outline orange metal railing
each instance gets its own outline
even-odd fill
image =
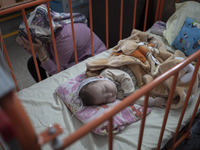
[[[55,39],[53,27],[51,19],[50,8],[49,4],[50,3],[46,2],[48,13],[49,20],[51,32],[52,39],[54,51],[54,53],[56,61],[57,68],[58,72],[60,72],[60,68],[59,63],[57,51]],[[73,24],[73,21],[72,22]]]
[[[91,41],[91,49],[92,57],[94,55],[94,51],[93,40],[93,25],[92,21],[93,23],[92,16],[92,0],[89,0],[89,8],[90,22],[90,27]]]
[[[29,42],[31,47],[31,50],[34,62],[35,65],[38,78],[39,81],[41,81],[41,78],[39,70],[38,65],[36,58],[36,55],[34,49],[33,43],[31,38],[30,31],[28,25],[26,16],[25,11],[24,9],[20,10],[22,11],[22,13],[25,25],[28,37]]]
[[[137,0],[135,0],[134,3],[134,8],[133,21],[133,29],[135,29],[136,17],[137,4]]]
[[[109,119],[109,136],[108,141],[109,145],[108,150],[112,150],[113,146],[112,147],[113,142],[112,127],[112,117],[127,106],[135,102],[139,98],[145,94],[145,100],[142,119],[141,121],[141,125],[138,143],[138,150],[140,150],[142,142],[143,134],[145,124],[147,105],[149,97],[149,93],[151,90],[170,77],[174,75],[172,87],[169,96],[162,127],[157,149],[160,149],[160,143],[162,140],[162,133],[164,132],[165,126],[167,119],[174,90],[179,71],[184,68],[187,64],[198,58],[198,60],[196,64],[194,73],[189,88],[183,110],[181,114],[184,114],[184,110],[187,105],[188,99],[191,93],[192,87],[194,83],[200,64],[200,50],[190,56],[176,66],[171,69],[158,77],[150,83],[144,86],[139,90],[126,98],[119,104],[115,106],[107,112],[102,115],[91,122],[83,126],[73,133],[67,137],[63,139],[63,145],[59,149],[63,149],[90,132],[100,124]],[[36,136],[31,125],[29,120],[26,115],[22,106],[15,94],[12,92],[9,94],[0,101],[0,105],[1,107],[11,119],[13,124],[21,124],[20,126],[16,126],[15,130],[17,131],[17,136],[22,146],[27,148],[39,149],[38,144],[42,145],[48,141],[47,139],[51,139],[55,138],[55,134],[50,137],[48,136],[48,129],[37,136],[38,141],[33,140]],[[183,134],[181,138],[172,144],[172,149],[176,148],[179,143],[188,137],[190,128],[192,124],[200,102],[200,95],[199,97],[192,115],[187,132]],[[56,135],[62,132],[59,126],[55,125],[54,127],[58,129]],[[22,134],[21,130],[25,131],[26,135]],[[26,139],[30,139],[28,145]],[[181,120],[182,116],[178,119]],[[177,132],[179,129],[177,127]]]
[[[73,20],[72,9],[71,0],[67,0],[69,1],[69,8],[70,12],[71,24],[72,32],[73,40],[74,48],[75,62],[78,63],[77,54],[76,46],[75,37],[74,25]]]
[[[145,14],[144,24],[143,31],[146,31],[147,19],[148,10],[149,0],[146,0]]]
[[[200,95],[193,112],[189,126],[186,133],[184,133],[182,137],[177,140],[177,137],[180,127],[187,105],[198,71],[200,64],[200,50],[199,50],[193,54],[177,65],[165,73],[161,75],[154,80],[150,83],[144,86],[139,90],[128,97],[127,97],[117,105],[101,116],[97,118],[91,122],[83,126],[73,133],[67,137],[63,139],[63,144],[59,149],[63,149],[90,132],[100,124],[108,120],[109,122],[109,135],[108,141],[109,145],[108,149],[111,150],[113,149],[113,136],[112,132],[113,124],[113,116],[126,107],[131,104],[135,102],[139,98],[145,94],[145,100],[139,136],[138,145],[137,149],[140,150],[141,149],[144,130],[146,117],[147,106],[150,92],[154,88],[166,80],[173,75],[173,82],[168,99],[168,102],[166,108],[158,141],[157,149],[160,149],[161,144],[169,112],[172,99],[174,92],[179,71],[185,67],[185,66],[193,61],[198,58],[193,76],[188,90],[187,95],[177,126],[171,147],[171,149],[175,149],[181,141],[188,137],[190,129],[194,120],[198,107],[200,103]],[[28,27],[27,21],[24,9],[46,2],[50,21],[51,19],[48,0],[36,0],[36,1],[24,4],[10,8],[0,11],[0,15],[2,15],[20,10],[21,10],[25,23],[29,40],[31,46],[31,50],[33,55],[38,77],[41,81],[33,45]],[[1,101],[0,105],[7,113],[11,118],[23,118],[23,116],[27,117],[21,105],[18,101],[16,97],[12,91],[9,96],[10,100],[13,100],[13,106],[8,105],[7,101]],[[31,138],[37,138],[36,137],[33,130],[30,124],[28,119],[23,120],[19,120],[13,119],[13,124],[17,124],[21,121],[22,126],[28,122],[28,126],[25,126],[25,129],[30,132],[29,134]],[[71,22],[73,38],[74,50],[76,63],[78,63],[77,56],[75,37],[73,21],[71,0],[69,0],[69,6],[71,17]],[[161,19],[164,2],[164,0],[158,0],[157,2],[155,20]],[[104,0],[106,1],[106,44],[107,50],[109,47],[109,30],[108,26],[109,22],[108,13],[108,0]],[[55,39],[53,31],[52,24],[50,23],[51,30],[51,34],[53,42],[54,50],[58,72],[60,71],[59,64],[56,47]],[[93,31],[92,20],[92,2],[93,1],[89,0],[90,20],[92,56],[93,54],[93,39],[92,35]],[[22,145],[31,147],[35,146],[35,149],[39,149],[37,144],[42,145],[48,140],[32,143],[29,143],[29,146],[24,143],[27,139],[26,138],[21,140]],[[120,27],[120,39],[122,38],[123,6],[123,0],[121,0]],[[143,30],[145,31],[147,22],[149,0],[146,0],[144,26]],[[134,7],[133,24],[133,28],[135,28],[136,10],[137,0],[135,0]],[[46,131],[37,136],[38,140],[46,136]],[[20,109],[21,111],[15,114],[11,114],[10,112],[13,112],[13,108],[14,110]],[[59,129],[59,133],[62,133],[58,126],[54,126]],[[17,131],[22,129],[16,128]],[[16,105],[15,109],[12,107]],[[8,66],[12,69],[11,65]],[[33,142],[33,139],[29,140]],[[9,57],[7,61],[9,62]]]
[[[121,0],[121,5],[120,9],[121,7],[120,12],[120,31],[119,40],[123,39],[122,38],[122,33],[123,19],[123,2],[125,1]]]
[[[12,126],[15,132],[16,137],[22,149],[27,150],[25,149],[35,150],[39,150],[40,148],[40,147],[37,141],[37,137],[32,126],[31,122],[22,105],[20,101],[13,90],[11,92],[2,97],[0,101],[0,106],[10,120],[13,126]]]
[[[200,65],[200,50],[199,50],[193,54],[177,65],[168,71],[164,73],[155,79],[150,83],[144,86],[139,90],[128,97],[127,97],[117,105],[115,106],[110,110],[99,117],[95,119],[91,122],[83,126],[73,133],[67,137],[63,139],[63,144],[62,148],[66,147],[73,143],[85,135],[90,132],[100,124],[106,121],[108,119],[110,124],[111,123],[112,117],[120,111],[129,105],[135,102],[139,98],[144,95],[145,95],[145,102],[144,106],[143,113],[144,114],[141,121],[141,125],[138,144],[138,150],[142,149],[141,148],[142,139],[145,122],[146,116],[147,105],[150,91],[161,83],[162,83],[169,78],[169,77],[174,76],[173,83],[171,87],[171,88],[165,113],[163,120],[162,127],[160,132],[160,136],[158,140],[157,150],[158,149],[160,149],[162,138],[167,120],[174,91],[176,85],[176,81],[178,76],[179,71],[185,67],[188,64],[198,58],[197,64],[196,64],[194,73],[189,88],[187,95],[187,97],[183,107],[183,110],[179,119],[179,122],[182,122],[182,115],[184,115],[184,111],[191,93],[192,88]],[[189,128],[188,131],[184,136],[174,143],[172,145],[173,149],[182,141],[189,135]],[[198,100],[192,116],[192,120],[190,122],[190,127],[193,122],[194,118],[195,115],[200,102],[200,97]],[[112,133],[109,132],[109,150],[112,149]],[[177,127],[177,131],[179,131],[179,124]],[[112,126],[111,124],[108,126]]]
[[[15,12],[21,10],[25,25],[28,37],[29,42],[30,44],[31,50],[33,57],[34,63],[35,65],[38,78],[39,81],[41,81],[41,78],[35,53],[33,44],[30,33],[29,29],[25,12],[25,9],[28,8],[44,3],[46,3],[48,12],[48,16],[50,21],[50,25],[52,40],[54,49],[54,53],[56,61],[57,68],[58,72],[60,72],[60,68],[58,58],[56,46],[55,38],[52,24],[51,19],[49,3],[47,3],[51,0],[37,0],[35,1],[31,1],[33,2],[26,3],[19,5],[13,6],[15,7],[10,7],[6,9],[0,11],[0,16],[3,15]],[[16,85],[17,91],[19,91],[19,88],[17,82],[13,73],[12,67],[10,63],[9,64],[9,66],[12,71],[11,72],[13,79],[14,80]],[[7,62],[10,62],[8,55],[7,56]],[[5,54],[8,52],[4,52]],[[3,48],[4,50],[6,49],[4,48]]]
[[[3,15],[18,11],[20,10],[22,14],[25,24],[29,42],[30,43],[31,51],[33,58],[39,82],[40,80],[41,82],[41,78],[35,53],[33,43],[31,38],[29,29],[25,12],[25,9],[31,7],[44,3],[46,3],[48,12],[48,16],[50,21],[50,25],[52,40],[55,58],[56,63],[57,67],[57,71],[60,72],[60,69],[58,57],[56,46],[55,38],[51,20],[50,10],[49,3],[47,3],[51,0],[37,0],[31,2],[22,4],[20,5],[16,5],[15,7],[11,7],[0,11],[0,16]],[[69,10],[70,10],[72,34],[73,38],[74,52],[75,62],[78,63],[77,54],[77,52],[74,27],[73,21],[71,0],[69,0]],[[89,12],[90,22],[91,42],[91,50],[92,56],[94,55],[93,36],[93,32],[92,13],[92,0],[89,0]],[[105,5],[106,9],[106,48],[109,49],[109,26],[108,7],[108,0],[104,0],[106,1]],[[121,0],[120,17],[120,31],[119,40],[123,39],[122,38],[123,17],[123,5],[124,1],[122,0]],[[145,31],[146,30],[147,18],[148,10],[149,0],[146,0],[145,15],[144,22],[144,26],[143,30]],[[135,28],[136,18],[137,0],[135,0],[134,5],[133,24],[133,28]],[[15,82],[17,91],[19,91],[19,88],[14,74],[12,68],[11,63],[8,63],[10,68],[12,77]],[[163,5],[164,0],[160,0],[163,2],[159,3],[161,2],[158,0],[157,11],[156,16],[158,17],[158,14],[161,14],[161,5]],[[6,58],[7,62],[11,62],[7,54]],[[4,51],[6,51],[6,47],[5,49],[4,47]],[[160,18],[161,15],[159,17]]]
[[[109,20],[108,15],[108,0],[106,0],[106,7],[105,5],[106,9],[106,48],[109,49],[109,22],[108,18]]]
[[[162,16],[164,4],[164,0],[158,0],[157,3],[156,8],[155,21],[155,22],[159,20],[162,20]]]
[[[9,67],[11,75],[16,86],[16,90],[19,91],[19,87],[17,83],[17,80],[14,74],[10,59],[9,58],[5,45],[1,34],[0,35],[0,40],[1,42],[0,43],[2,44],[2,48],[7,61],[7,63]]]

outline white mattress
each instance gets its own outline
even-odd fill
[[[17,94],[21,101],[31,120],[36,133],[40,133],[41,131],[45,129],[52,124],[56,123],[60,124],[64,131],[60,137],[62,138],[67,136],[79,128],[83,125],[68,109],[63,102],[55,93],[55,89],[61,84],[71,78],[72,78],[86,70],[85,61],[74,66],[32,86],[28,88],[24,89],[17,93]],[[153,107],[152,112],[147,116],[142,145],[142,150],[146,150],[156,148],[158,140],[165,110],[166,109],[161,108]],[[125,129],[119,133],[113,136],[114,137],[113,144],[113,149],[116,150],[126,149],[127,150],[132,149],[136,149],[138,141],[138,137],[140,125],[141,121],[140,120],[132,125],[127,125]],[[90,133],[69,147],[68,146],[68,150],[98,150],[103,150],[108,149],[108,138],[104,136],[95,135],[94,133]],[[170,110],[169,116],[163,138],[162,146],[164,146],[166,143],[172,136],[176,128],[179,116],[180,110]],[[183,127],[189,120],[192,114],[196,99],[195,101],[188,105],[182,126]],[[94,57],[103,58],[109,56],[109,51],[106,51]],[[50,145],[46,145],[42,148],[46,150],[50,149]],[[200,94],[200,90],[197,91],[196,98]]]

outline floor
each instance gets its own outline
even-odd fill
[[[15,40],[17,36],[16,34],[15,34],[18,29],[19,25],[22,20],[22,18],[21,16],[13,18],[14,19],[8,19],[11,16],[6,16],[1,18],[0,19],[0,26],[1,32],[4,38],[5,39],[3,39],[10,59],[14,74],[15,74],[19,88],[22,89],[26,88],[34,84],[35,82],[31,76],[30,75],[26,66],[28,58],[30,57],[30,53],[29,55],[21,46],[17,44]],[[7,17],[8,20],[4,21]],[[13,34],[15,35],[12,35]]]
[[[195,118],[195,119],[190,131],[190,138],[183,140],[183,142],[174,150],[200,150],[200,112]],[[167,144],[166,146],[166,150],[167,150],[167,148],[170,148],[170,146],[167,146],[171,144],[172,140],[170,140]]]

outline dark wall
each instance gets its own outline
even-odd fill
[[[109,47],[113,47],[114,46],[118,43],[119,39],[120,19],[120,10],[121,0],[108,0],[109,10]],[[93,29],[95,33],[99,36],[102,41],[106,44],[106,29],[105,20],[106,20],[105,13],[105,1],[107,0],[92,0],[93,20]],[[123,32],[122,39],[129,37],[131,33],[133,25],[133,21],[134,5],[135,0],[124,0],[123,21]],[[137,0],[136,20],[136,24],[135,28],[140,30],[143,31],[143,27],[145,14],[146,0]],[[148,14],[147,21],[146,30],[150,28],[155,22],[156,5],[158,0],[149,0]],[[164,5],[163,10],[162,21],[166,22],[173,13],[174,13],[175,9],[175,0],[164,0]],[[183,2],[183,0],[179,0],[179,2]]]
[[[166,22],[175,11],[175,0],[164,0],[164,5],[163,10],[162,21]],[[180,3],[188,1],[192,1],[190,0],[179,0],[179,4]],[[200,0],[195,0],[196,2],[200,2]]]
[[[109,9],[109,47],[112,47],[116,45],[119,40],[120,19],[120,10],[121,0],[110,0],[108,1]],[[106,27],[105,23],[106,19],[105,14],[105,0],[94,0],[92,1],[93,21],[93,31],[99,36],[102,41],[106,44]],[[122,39],[127,37],[130,36],[132,30],[133,24],[134,3],[134,0],[124,0],[123,20],[123,32]],[[143,30],[143,24],[145,5],[145,0],[139,0],[137,3],[137,10],[136,27],[134,28],[138,29]]]

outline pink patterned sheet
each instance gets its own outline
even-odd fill
[[[116,99],[114,102],[105,105],[97,106],[82,106],[81,104],[81,100],[78,95],[77,93],[78,87],[80,83],[84,78],[84,72],[76,77],[65,82],[59,86],[56,90],[56,92],[61,99],[62,99],[70,111],[84,124],[85,124],[91,121],[104,113],[112,107],[120,102],[121,101]],[[113,117],[113,133],[115,134],[124,129],[126,125],[133,123],[141,119],[143,108],[142,106],[135,104],[134,105],[128,106]],[[94,128],[93,132],[99,135],[107,135],[108,133],[108,121],[106,121],[95,129]],[[151,108],[147,108],[147,114],[151,113]]]

